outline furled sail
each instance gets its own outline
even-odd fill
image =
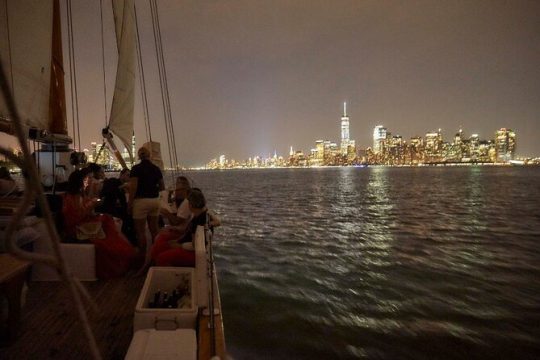
[[[134,4],[134,0],[112,0],[114,14],[118,51],[118,66],[116,76],[116,80],[110,119],[109,120],[109,128],[122,142],[128,151],[133,160],[133,156],[131,146],[131,140],[133,132],[134,99],[135,81],[135,73],[136,59],[135,55],[136,47],[136,37]]]
[[[19,114],[24,124],[28,126],[46,130],[50,130],[49,119],[49,111],[51,70],[53,19],[53,1],[33,0],[0,0],[0,60],[7,75]],[[2,97],[0,101],[0,118],[10,119],[7,107]]]

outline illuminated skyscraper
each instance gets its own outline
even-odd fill
[[[382,152],[384,147],[384,141],[386,140],[387,134],[387,128],[381,125],[379,125],[374,128],[373,137],[373,151],[376,155]]]
[[[502,128],[496,132],[496,137],[495,142],[497,157],[497,162],[506,162],[514,159],[515,153],[516,144],[515,133],[510,129]]]
[[[343,154],[347,154],[347,149],[349,145],[350,141],[349,126],[349,117],[347,116],[346,109],[346,102],[344,102],[344,110],[343,115],[341,118],[341,153]]]
[[[346,106],[346,102],[344,102],[344,112],[341,118],[341,142],[340,151],[342,155],[354,155],[355,151],[355,141],[350,139],[349,124],[349,118],[347,115]]]

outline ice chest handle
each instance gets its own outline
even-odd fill
[[[163,360],[168,359],[197,360],[197,342],[195,330],[182,329],[173,331],[157,331],[153,329],[145,329],[136,331],[130,345],[124,360],[153,360],[158,359]]]
[[[170,318],[164,317],[165,318],[158,317],[156,316],[154,320],[154,329],[159,330],[175,330],[179,328],[179,325],[177,317]]]

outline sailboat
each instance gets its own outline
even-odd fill
[[[63,178],[77,166],[79,155],[68,147],[72,140],[67,132],[60,12],[59,0],[0,0],[0,58],[2,65],[2,79],[4,96],[0,99],[0,131],[17,135],[24,152],[26,162],[36,160],[40,173],[31,165],[28,169],[27,192],[28,198],[35,191],[38,195],[38,201],[48,214],[42,186],[55,185],[59,180],[60,169],[64,170]],[[118,50],[118,67],[110,121],[102,133],[120,161],[121,157],[112,139],[112,133],[121,140],[128,150],[133,127],[135,72],[135,17],[133,0],[113,0]],[[197,233],[198,251],[202,248],[203,252],[193,273],[192,281],[193,291],[197,293],[196,321],[192,329],[196,334],[196,359],[208,359],[217,356],[226,357],[217,278],[210,246],[208,252],[204,250],[210,236],[208,230],[200,228]],[[99,350],[88,323],[82,300],[88,292],[73,278],[60,249],[59,238],[49,214],[46,218],[46,226],[53,245],[55,258],[40,259],[54,265],[67,284],[74,301],[94,358],[100,358]],[[178,338],[171,338],[169,332],[156,331],[131,347],[129,351],[130,358],[146,358],[164,353],[153,353],[164,337],[175,342]],[[32,159],[28,148],[24,142],[28,139],[41,143],[41,149],[35,151]],[[141,289],[135,286],[124,289],[134,297],[142,298]],[[23,254],[20,249],[14,249],[15,254],[29,259],[37,254]],[[43,297],[52,296],[46,288],[40,287]],[[14,220],[20,220],[23,209],[19,209],[14,216]],[[98,291],[105,291],[107,284],[97,284]],[[7,234],[15,228],[12,223],[8,227]],[[30,201],[25,196],[22,208]],[[46,304],[41,304],[45,312]]]

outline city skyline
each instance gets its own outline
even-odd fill
[[[442,146],[451,145],[457,141],[467,143],[471,141],[487,144],[496,152],[490,160],[487,151],[483,160],[475,159],[481,162],[507,162],[514,159],[527,160],[534,160],[537,164],[540,155],[525,157],[520,155],[516,150],[516,137],[519,138],[511,128],[502,128],[495,131],[492,137],[480,137],[481,134],[464,132],[462,127],[455,131],[445,134],[442,129],[425,131],[423,134],[412,136],[408,139],[392,131],[383,125],[376,125],[373,130],[372,143],[366,146],[355,146],[355,140],[350,138],[349,133],[350,124],[346,109],[346,103],[344,103],[343,115],[341,116],[340,129],[341,138],[339,143],[326,137],[312,141],[312,147],[307,150],[290,145],[288,156],[274,148],[274,151],[263,154],[253,154],[241,157],[240,160],[230,157],[225,153],[213,157],[210,161],[202,165],[190,166],[180,165],[185,168],[202,168],[214,163],[223,166],[225,162],[236,164],[245,164],[253,161],[275,165],[277,160],[281,161],[280,166],[285,166],[288,160],[299,154],[307,158],[315,156],[314,152],[321,151],[318,147],[331,148],[335,155],[341,154],[345,158],[349,159],[349,165],[356,164],[385,164],[384,161],[366,158],[366,152],[374,156],[384,152],[384,147],[393,146],[418,147],[418,141],[423,146],[431,141],[438,141],[440,147],[437,161],[447,162],[447,158],[443,159]],[[88,162],[97,162],[103,165],[110,165],[114,168],[122,168],[106,144],[92,141],[81,149],[85,154]],[[501,132],[505,133],[510,132],[512,137],[511,154],[504,154],[499,158],[497,144]],[[132,166],[127,149],[123,147],[121,154],[125,161]],[[135,136],[132,137],[131,151],[134,152],[138,145]],[[96,156],[99,152],[100,160],[96,161]],[[330,165],[347,165],[345,163]],[[320,163],[314,165],[324,165]]]
[[[234,158],[241,158],[247,154],[271,154],[276,150],[286,154],[291,144],[300,149],[309,149],[314,139],[331,138],[339,142],[341,137],[335,125],[341,118],[343,101],[347,103],[351,139],[362,149],[372,143],[373,128],[381,123],[405,139],[440,129],[449,135],[461,128],[489,139],[498,128],[511,127],[519,136],[518,156],[536,156],[540,155],[540,144],[536,139],[540,134],[540,14],[540,2],[520,1],[435,2],[419,0],[402,3],[387,1],[343,1],[316,3],[308,0],[263,2],[225,0],[218,2],[181,3],[161,0],[158,5],[179,160],[183,166],[201,165],[217,154],[227,153]],[[99,2],[76,1],[73,5],[75,47],[78,75],[79,111],[81,115],[81,143],[100,142],[100,133],[110,99],[104,105]],[[154,138],[166,144],[155,61],[149,11],[146,3],[136,1],[138,14]],[[105,36],[107,96],[111,97],[115,72],[115,38]],[[135,133],[141,144],[146,139],[139,93],[136,93]],[[112,15],[104,12],[105,34],[112,34]],[[68,110],[68,127],[71,127],[71,115]]]
[[[348,134],[349,126],[349,118],[346,112],[346,103],[344,103],[344,113],[341,119],[341,144],[325,138],[314,141],[315,146],[307,152],[290,145],[289,157],[278,154],[276,149],[273,154],[255,154],[240,159],[230,158],[224,153],[210,160],[204,167],[209,168],[264,167],[346,165],[417,165],[441,163],[456,164],[493,163],[506,164],[511,160],[525,160],[538,165],[540,156],[526,157],[519,156],[516,151],[517,137],[515,132],[510,128],[501,128],[495,131],[492,138],[484,138],[475,133],[466,134],[462,128],[445,137],[441,128],[434,131],[427,131],[421,135],[413,136],[407,139],[398,134],[393,134],[389,129],[382,125],[377,125],[373,130],[372,144],[368,146],[359,148],[355,147],[355,140],[349,138]],[[300,166],[297,159],[302,158]]]

